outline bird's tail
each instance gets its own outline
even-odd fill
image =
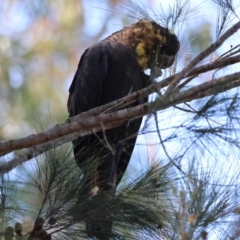
[[[86,232],[88,237],[90,238],[94,238],[94,237],[100,240],[106,240],[111,239],[114,235],[112,231],[113,223],[113,216],[110,210],[111,209],[110,205],[111,205],[112,198],[114,195],[113,191],[103,191],[105,192],[101,192],[96,195],[91,197],[91,201],[93,205],[93,207],[90,211],[98,205],[97,212],[94,213],[96,214],[92,214],[93,218],[90,218],[86,220]]]
[[[110,239],[113,234],[112,233],[112,227],[113,223],[110,219],[110,221],[106,220],[103,220],[103,222],[96,223],[94,220],[94,222],[92,221],[86,222],[86,228],[87,236],[92,238],[95,237],[100,240],[106,240]]]

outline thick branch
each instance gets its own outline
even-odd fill
[[[161,98],[151,103],[145,104],[135,107],[118,111],[114,113],[101,115],[97,117],[91,117],[91,124],[99,127],[95,127],[91,130],[85,130],[77,121],[69,124],[75,126],[70,129],[78,128],[76,129],[81,132],[70,134],[65,136],[44,144],[41,144],[33,148],[28,149],[17,157],[8,162],[1,165],[0,170],[1,173],[6,173],[13,169],[22,163],[27,161],[32,158],[46,151],[61,145],[77,138],[80,136],[84,136],[92,133],[92,131],[96,132],[101,130],[101,126],[99,126],[99,118],[104,123],[108,122],[115,123],[119,123],[119,119],[123,120],[127,120],[141,117],[149,113],[152,113],[158,110],[162,110],[178,104],[212,95],[221,92],[226,91],[235,87],[240,86],[240,72],[229,75],[204,83],[185,91],[173,94],[169,97]],[[105,127],[107,129],[111,128],[110,124]]]
[[[0,143],[0,153],[9,152],[18,149],[27,148],[35,146],[58,138],[62,136],[58,131],[59,128],[66,127],[72,122],[82,119],[82,120],[99,115],[100,113],[105,112],[116,110],[125,106],[137,100],[137,99],[141,99],[145,97],[154,92],[155,88],[162,88],[166,86],[173,80],[176,75],[169,77],[158,83],[154,86],[152,85],[144,89],[134,93],[124,98],[120,99],[108,104],[93,109],[87,112],[85,112],[72,118],[68,119],[65,123],[57,125],[50,129],[40,134],[34,134],[30,136],[16,140],[9,141]],[[187,76],[191,76],[199,74],[211,70],[240,62],[240,55],[233,57],[197,67],[190,72]]]
[[[119,99],[115,101],[102,106],[100,106],[91,110],[87,112],[82,113],[81,116],[84,120],[85,119],[92,116],[96,116],[104,112],[111,112],[118,109],[122,108],[137,100],[142,99],[148,96],[156,91],[156,89],[160,89],[169,85],[176,75],[177,74],[174,75],[169,77],[159,82],[156,82],[155,84],[141,90],[137,92],[135,92],[123,98]],[[186,77],[196,76],[196,75],[207,72],[212,70],[221,68],[240,62],[240,55],[236,55],[238,56],[228,58],[223,60],[219,60],[215,62],[203,65],[200,66],[193,69],[189,73]],[[66,123],[61,124],[60,126],[62,126],[71,122],[76,121],[78,120],[79,116],[80,115],[77,115],[67,120]]]

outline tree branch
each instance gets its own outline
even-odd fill
[[[232,74],[223,77],[206,82],[182,92],[174,93],[168,97],[163,97],[153,102],[144,104],[134,107],[117,111],[117,112],[110,113],[88,118],[83,121],[80,113],[79,117],[79,121],[75,121],[63,126],[57,128],[61,134],[67,133],[61,137],[49,142],[38,145],[26,150],[17,157],[6,163],[1,164],[0,169],[0,173],[4,173],[8,172],[24,162],[25,162],[51,149],[78,138],[80,136],[85,136],[101,130],[102,128],[101,123],[104,124],[105,129],[109,129],[122,123],[122,121],[139,118],[150,113],[168,108],[174,105],[195,100],[201,98],[229,90],[236,87],[240,86],[240,72]],[[14,141],[1,142],[1,146],[4,150],[13,151],[13,149],[7,149],[9,142],[14,144]],[[26,138],[21,138],[17,143],[22,140],[21,144],[25,144]],[[32,139],[32,134],[27,140]],[[47,131],[51,132],[55,127]],[[34,135],[37,137],[42,133]]]

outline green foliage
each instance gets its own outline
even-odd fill
[[[91,196],[86,180],[88,176],[82,174],[71,154],[71,148],[66,146],[46,153],[38,159],[18,168],[16,175],[17,182],[12,180],[7,180],[3,186],[1,196],[6,196],[6,205],[2,197],[1,209],[2,229],[10,228],[22,229],[23,239],[31,233],[34,221],[40,216],[43,220],[43,229],[55,239],[77,239],[86,238],[84,225],[86,221],[90,221],[104,230],[109,221],[114,221],[111,239],[143,239],[147,236],[152,239],[159,239],[159,237],[167,239],[198,239],[205,235],[214,236],[218,233],[231,227],[239,216],[238,203],[239,187],[237,176],[230,178],[223,174],[215,173],[214,169],[205,168],[195,160],[185,167],[186,175],[176,170],[175,166],[169,163],[159,162],[159,164],[149,166],[144,172],[137,174],[134,179],[117,190],[116,195],[110,198],[108,192],[102,192],[95,196]],[[92,158],[88,159],[85,171],[91,174],[98,164],[93,150]],[[235,234],[239,228],[235,228],[231,231]],[[223,235],[217,239],[225,239],[225,235]],[[229,171],[233,171],[232,167]]]
[[[79,168],[76,168],[75,161],[71,155],[71,148],[63,147],[47,153],[42,156],[42,157],[24,167],[20,167],[16,175],[16,179],[21,179],[15,192],[16,199],[17,204],[14,209],[14,217],[11,222],[5,217],[9,215],[9,211],[7,206],[3,207],[4,226],[17,220],[23,225],[23,232],[26,237],[28,232],[26,222],[33,223],[37,217],[42,216],[44,223],[44,229],[58,239],[78,239],[85,236],[85,230],[82,225],[87,221],[93,221],[104,226],[105,221],[114,220],[113,237],[126,236],[130,234],[132,238],[136,239],[145,234],[151,234],[152,238],[158,233],[163,234],[161,230],[168,225],[169,212],[168,211],[168,193],[171,189],[171,184],[169,176],[171,167],[167,165],[160,168],[158,166],[152,167],[145,173],[129,184],[120,189],[113,198],[109,199],[107,192],[93,197],[89,194],[89,187],[86,183],[87,175],[83,175]],[[92,159],[88,159],[88,163],[84,170],[91,175],[98,163],[94,158],[94,154]],[[24,214],[20,211],[24,208]],[[11,188],[8,190],[12,191],[15,189]],[[5,195],[10,199],[9,195]],[[22,205],[22,209],[18,208]]]

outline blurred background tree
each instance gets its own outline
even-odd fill
[[[57,1],[36,0],[32,1],[24,0],[9,0],[3,2],[0,7],[0,77],[1,81],[0,98],[1,135],[4,137],[12,136],[17,137],[27,135],[33,132],[34,123],[37,119],[45,126],[50,122],[49,118],[54,119],[55,122],[60,122],[64,120],[68,117],[66,107],[68,92],[68,88],[75,73],[81,55],[88,46],[102,38],[109,33],[109,25],[112,25],[111,19],[116,18],[118,24],[117,28],[121,28],[124,17],[120,13],[117,17],[110,9],[113,9],[116,4],[123,2],[122,0],[106,1],[56,0]],[[93,7],[102,7],[102,10]]]

